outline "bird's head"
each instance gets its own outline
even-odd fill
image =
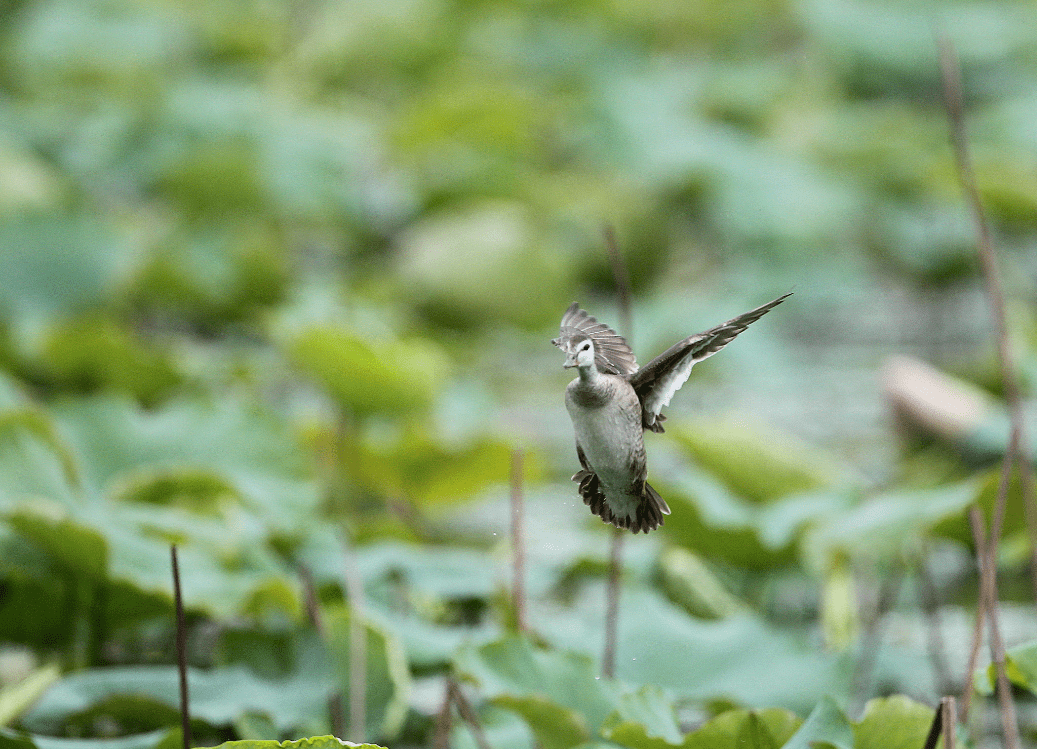
[[[595,353],[593,341],[587,335],[577,335],[564,340],[560,346],[567,355],[563,367],[568,368],[577,367],[582,368],[595,366]]]

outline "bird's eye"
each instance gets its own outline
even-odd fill
[[[589,350],[590,346],[589,342],[585,342],[581,347],[581,351],[584,351]]]

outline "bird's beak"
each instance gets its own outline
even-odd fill
[[[576,356],[570,353],[566,355],[565,363],[563,364],[563,368],[572,368],[577,366]]]

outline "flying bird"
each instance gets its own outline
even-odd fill
[[[663,433],[661,408],[668,406],[674,393],[686,382],[694,364],[713,355],[791,294],[787,294],[700,334],[683,339],[639,369],[634,354],[624,338],[573,303],[561,318],[560,336],[551,342],[566,353],[564,368],[578,368],[578,376],[566,388],[565,402],[575,430],[577,455],[582,468],[571,479],[578,483],[580,496],[594,514],[617,527],[646,533],[659,527],[670,510],[664,499],[647,482],[647,461],[643,438],[644,429]]]

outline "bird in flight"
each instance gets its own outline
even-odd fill
[[[561,318],[560,336],[551,342],[566,353],[564,368],[577,368],[579,376],[566,387],[565,403],[575,430],[577,454],[582,468],[571,479],[578,483],[580,496],[594,514],[617,527],[646,533],[659,527],[670,510],[666,502],[647,482],[647,461],[643,438],[644,429],[663,433],[661,409],[669,404],[674,393],[686,382],[694,364],[713,355],[791,294],[787,294],[704,332],[683,339],[639,369],[634,354],[624,338],[573,303]]]

